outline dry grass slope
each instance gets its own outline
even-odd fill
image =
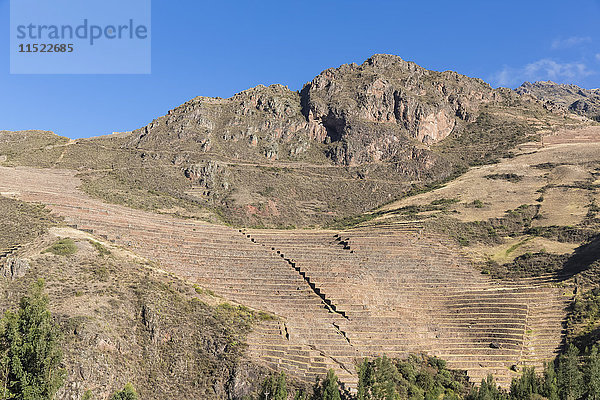
[[[19,297],[25,293],[32,282],[44,277],[50,299],[50,310],[60,325],[63,336],[64,362],[68,373],[67,382],[57,395],[59,399],[81,398],[88,389],[95,398],[105,398],[131,381],[145,399],[199,398],[208,399],[239,398],[253,392],[266,373],[264,369],[249,362],[244,357],[246,336],[252,326],[266,316],[198,290],[190,283],[160,270],[158,265],[88,233],[67,227],[38,206],[0,197],[0,231],[11,238],[11,244],[19,246],[7,257],[0,256],[0,266],[4,276],[0,281],[0,305],[2,310],[16,307]],[[7,269],[7,259],[19,261],[20,270]]]
[[[427,233],[417,224],[395,224],[342,231],[303,230],[240,230],[136,210],[100,202],[77,190],[78,181],[66,172],[2,168],[0,172],[0,190],[14,190],[18,187],[22,199],[42,201],[69,223],[159,262],[166,270],[236,302],[277,315],[278,319],[264,321],[248,337],[250,355],[268,367],[282,370],[308,383],[332,367],[349,388],[356,384],[355,359],[378,355],[402,356],[417,352],[428,352],[448,359],[450,367],[467,370],[470,376],[478,380],[490,372],[495,373],[503,384],[507,384],[512,376],[511,365],[538,365],[552,357],[560,344],[564,309],[569,299],[569,289],[556,289],[534,282],[500,285],[476,271],[453,243],[441,236]]]

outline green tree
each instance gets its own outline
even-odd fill
[[[544,372],[543,395],[549,400],[559,400],[558,393],[558,388],[557,377],[554,366],[554,362],[550,361],[544,365]]]
[[[399,399],[420,400],[460,400],[470,387],[463,381],[456,380],[452,373],[447,369],[444,361],[436,358],[422,355],[413,355],[404,360],[392,360],[384,356],[369,360],[365,359],[358,367],[358,383],[356,400],[395,400]]]
[[[542,383],[537,375],[536,375],[533,367],[525,367],[522,374],[519,378],[513,378],[510,389],[510,398],[517,400],[529,400],[535,397],[536,394],[541,394],[542,390]]]
[[[492,375],[490,373],[485,380],[483,378],[479,388],[474,388],[468,396],[469,400],[500,400],[506,398],[505,394],[498,388]]]
[[[139,397],[132,384],[131,383],[127,383],[122,390],[115,393],[110,397],[110,400],[137,400],[140,398]]]
[[[259,396],[259,400],[287,400],[287,388],[286,377],[283,372],[276,376],[272,375],[265,379],[262,386]]]
[[[62,361],[62,352],[59,341],[60,335],[48,309],[48,298],[44,291],[44,281],[40,279],[32,287],[29,294],[21,299],[19,308],[17,312],[7,311],[0,322],[0,373],[2,380],[2,394],[4,399],[9,398],[28,400],[52,399],[57,391],[64,384],[65,372],[60,366]]]
[[[559,393],[561,400],[575,400],[579,398],[582,393],[583,380],[581,371],[579,369],[579,350],[574,345],[569,344],[566,351],[558,357],[558,372],[557,376]]]
[[[359,380],[357,390],[357,400],[371,400],[372,396],[371,394],[374,383],[374,373],[372,363],[368,359],[364,359],[360,365],[358,370]]]
[[[373,400],[395,400],[401,398],[396,389],[397,382],[400,382],[400,374],[398,370],[391,360],[385,356],[375,359],[374,378],[374,382],[372,392],[372,396]],[[414,374],[415,378],[416,380],[416,374]]]
[[[340,395],[338,379],[333,370],[331,368],[328,372],[326,377],[320,385],[316,383],[313,395],[312,400],[341,400],[341,395]]]
[[[295,393],[294,400],[309,400],[308,395],[307,393],[302,390],[300,390]]]
[[[585,378],[587,393],[587,398],[591,400],[600,400],[600,354],[599,350],[598,345],[595,344],[592,348],[586,362],[585,369]]]

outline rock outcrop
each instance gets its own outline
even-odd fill
[[[186,177],[192,181],[192,183],[200,187],[210,190],[218,188],[228,189],[229,185],[225,180],[226,170],[225,166],[217,162],[210,161],[203,164],[193,164],[183,169],[183,171]]]
[[[321,154],[338,164],[355,165],[374,162],[397,161],[417,146],[438,143],[476,118],[481,105],[497,99],[499,94],[481,80],[467,77],[453,72],[439,72],[431,71],[393,55],[375,55],[361,65],[349,64],[326,70],[305,85],[301,92],[294,92],[281,85],[259,86],[239,93],[228,99],[198,97],[171,111],[142,129],[136,130],[128,145],[140,148],[157,147],[169,143],[172,150],[179,149],[188,153],[216,153],[239,159],[295,160],[309,158],[314,161],[315,153],[310,150],[323,144],[328,146]]]
[[[323,127],[304,118],[301,111],[299,94],[281,85],[272,85],[268,87],[260,85],[237,94],[229,99],[198,97],[169,112],[166,116],[160,117],[147,126],[135,131],[128,145],[140,148],[157,148],[169,142],[171,150],[179,150],[184,153],[196,153],[221,154],[238,159],[263,159],[298,158],[308,149],[310,142],[323,141],[326,133]]]
[[[525,82],[515,91],[520,94],[530,94],[541,100],[545,100],[562,107],[572,112],[600,122],[600,89],[584,89],[578,86],[571,84],[558,84],[551,81],[539,81],[534,83]]]
[[[394,159],[398,153],[409,144],[409,139],[428,145],[440,142],[466,122],[472,121],[478,114],[479,107],[495,98],[494,90],[481,80],[466,77],[453,72],[437,72],[427,70],[415,64],[390,55],[375,55],[361,65],[351,64],[324,71],[302,89],[303,112],[308,121],[317,121],[327,129],[327,140],[333,143],[340,141],[347,143],[342,158],[337,153],[335,161],[353,164]]]
[[[17,257],[10,256],[6,258],[3,264],[0,268],[0,275],[11,280],[23,277],[30,267],[29,260]]]

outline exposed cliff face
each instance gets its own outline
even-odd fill
[[[324,127],[306,120],[301,112],[299,94],[281,85],[274,85],[267,87],[260,85],[227,99],[198,97],[169,112],[166,116],[160,117],[144,128],[134,131],[134,136],[128,145],[140,148],[156,148],[169,143],[169,150],[226,155],[233,158],[244,159],[294,159],[302,156],[314,141],[323,141],[325,134]]]
[[[302,89],[303,112],[309,121],[316,121],[327,129],[327,140],[333,142],[342,141],[348,143],[343,160],[337,155],[336,160],[351,164],[394,159],[396,153],[408,144],[407,138],[426,144],[432,144],[443,140],[464,123],[475,119],[481,105],[495,99],[494,90],[481,80],[466,77],[453,72],[440,72],[429,71],[415,64],[390,55],[375,55],[360,66],[354,64],[344,65],[336,69],[327,69]],[[363,126],[372,123],[371,132],[378,132],[365,139],[362,129],[356,129],[357,124]]]
[[[324,71],[305,86],[300,93],[293,92],[281,85],[261,86],[242,92],[228,99],[199,97],[179,107],[134,133],[130,145],[137,147],[155,147],[166,143],[189,152],[217,153],[240,159],[266,159],[275,160],[315,158],[309,150],[323,143],[331,146],[323,153],[336,163],[351,165],[373,162],[398,161],[398,156],[418,143],[429,145],[440,141],[476,117],[480,106],[497,98],[494,90],[481,80],[466,77],[453,72],[433,72],[395,56],[377,54],[361,65],[351,64]]]
[[[551,81],[539,81],[534,83],[526,82],[516,89],[517,93],[522,94],[530,94],[541,100],[545,100],[567,109],[572,112],[600,122],[600,89],[584,89],[578,86],[571,84],[558,84]]]
[[[70,142],[45,135],[28,135],[31,149],[18,143],[21,133],[0,133],[0,157],[5,156],[5,163],[64,167],[83,171],[84,190],[107,201],[143,208],[247,226],[311,226],[328,224],[333,220],[365,212],[417,188],[446,179],[469,165],[486,163],[506,155],[519,143],[539,139],[539,131],[551,131],[564,124],[581,123],[581,117],[569,118],[565,109],[539,100],[529,93],[521,95],[509,89],[493,89],[483,81],[451,72],[434,72],[392,55],[375,55],[360,65],[350,64],[323,71],[297,93],[281,85],[260,86],[241,92],[227,99],[198,97],[176,108],[147,126],[130,133]]]

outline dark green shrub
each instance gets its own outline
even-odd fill
[[[77,251],[77,247],[74,241],[70,238],[64,238],[66,239],[61,239],[57,241],[41,253],[51,253],[56,255],[65,256],[75,254]]]
[[[110,397],[110,400],[137,400],[140,398],[139,397],[132,384],[131,383],[127,383],[122,390],[115,393]]]
[[[278,376],[272,375],[270,376],[263,382],[259,396],[259,399],[282,400],[287,400],[287,390],[286,377],[284,373],[277,375]]]
[[[2,398],[13,398],[25,400],[53,399],[59,388],[64,384],[65,372],[60,366],[62,361],[62,352],[59,341],[60,333],[48,309],[48,297],[44,293],[44,280],[39,280],[33,285],[28,296],[22,298],[17,312],[7,311],[0,322],[0,380],[6,383],[3,389]]]
[[[109,250],[103,245],[101,243],[90,239],[88,240],[97,251],[100,256],[106,256],[111,254],[110,250]]]
[[[500,174],[496,174],[486,175],[485,178],[495,180],[505,180],[509,182],[514,183],[520,182],[523,178],[523,176],[512,173],[504,173]]]

